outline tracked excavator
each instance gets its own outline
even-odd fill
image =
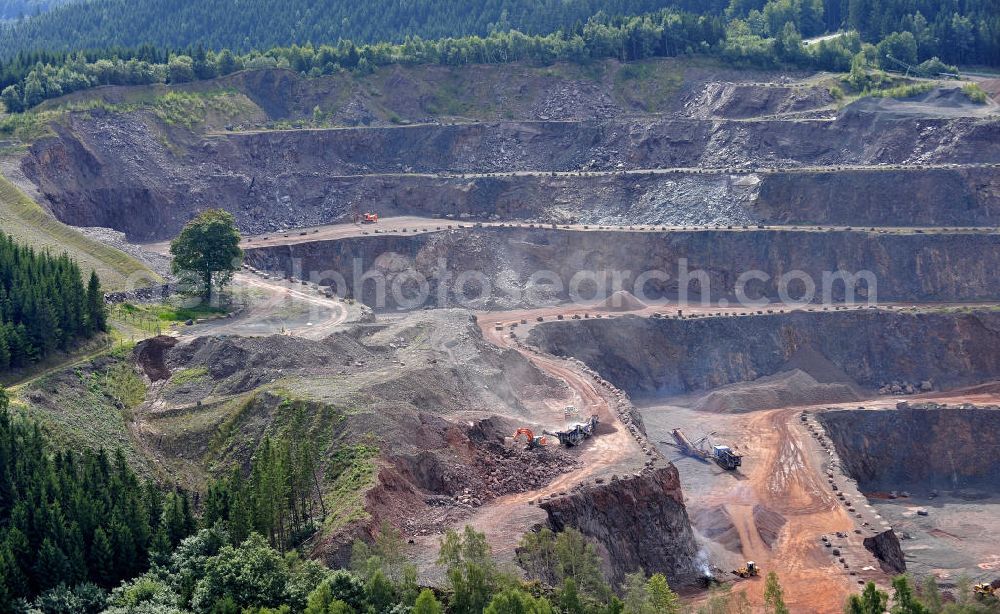
[[[575,424],[567,429],[559,431],[544,431],[544,435],[550,436],[558,440],[560,444],[569,447],[577,446],[594,434],[599,423],[598,416],[593,415],[588,421]],[[544,436],[535,436],[531,429],[524,427],[517,429],[513,437],[515,443],[523,437],[527,442],[526,449],[535,449],[548,444],[548,439]]]
[[[513,439],[516,444],[522,437],[526,440],[526,449],[535,449],[547,445],[547,438],[543,436],[535,436],[532,430],[528,428],[519,428],[513,436]]]

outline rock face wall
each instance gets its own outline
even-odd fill
[[[881,169],[832,172],[785,172],[762,175],[757,198],[750,208],[753,218],[767,223],[780,224],[829,224],[863,226],[994,226],[1000,223],[1000,172],[995,168],[967,169],[885,170]]]
[[[613,272],[619,272],[623,287],[642,299],[676,298],[684,287],[695,302],[703,291],[713,299],[736,300],[737,278],[744,272],[758,270],[769,278],[744,284],[748,297],[778,300],[781,275],[799,270],[814,280],[818,300],[827,287],[834,302],[845,298],[845,283],[831,276],[825,284],[823,275],[841,271],[859,275],[867,271],[875,281],[870,289],[864,280],[850,285],[859,301],[873,292],[879,300],[920,301],[994,300],[1000,292],[1000,234],[882,234],[863,232],[720,230],[631,233],[625,242],[617,232],[487,227],[401,236],[375,235],[350,239],[247,250],[247,260],[254,266],[299,277],[329,283],[342,275],[351,295],[377,308],[394,308],[399,300],[387,295],[385,305],[375,304],[374,281],[356,285],[357,272],[374,271],[385,275],[391,289],[394,277],[415,272],[428,282],[429,304],[458,303],[454,282],[462,272],[482,273],[490,281],[491,296],[478,298],[477,283],[464,287],[469,306],[477,308],[524,307],[571,299],[574,286],[582,303],[595,299],[595,285],[579,275],[609,275],[602,284],[610,296]],[[544,270],[553,273],[560,282],[557,286],[531,276]],[[640,288],[635,282],[646,271],[661,271],[667,278],[647,278]],[[803,286],[794,281],[787,289],[792,299],[801,298]],[[704,289],[699,280],[703,273],[707,281]]]
[[[864,310],[835,312],[800,312],[749,317],[723,317],[686,320],[627,317],[609,320],[554,321],[534,326],[527,341],[550,353],[574,357],[584,362],[616,386],[634,395],[659,393],[676,394],[705,390],[736,382],[752,380],[797,366],[788,362],[801,350],[815,351],[857,383],[871,387],[896,380],[909,382],[929,380],[937,387],[967,385],[1000,378],[1000,313],[992,311],[965,313],[904,313]]]
[[[559,531],[571,526],[599,544],[599,550],[610,568],[612,581],[617,584],[623,581],[625,574],[641,569],[648,573],[663,573],[674,588],[695,582],[702,575],[695,561],[698,549],[683,500],[677,468],[671,465],[603,484],[589,487],[566,496],[539,504],[547,512],[552,530]]]
[[[818,417],[836,448],[846,471],[857,480],[862,492],[909,491],[925,497],[931,490],[954,490],[969,489],[996,492],[1000,489],[1000,447],[996,443],[1000,438],[1000,408],[929,408],[916,406],[892,411],[834,410],[817,413]]]
[[[898,538],[892,529],[888,529],[873,536],[864,539],[863,544],[878,560],[883,571],[890,574],[900,574],[906,571],[905,558]]]
[[[73,225],[106,226],[125,232],[132,241],[161,240],[173,236],[197,211],[212,206],[232,211],[244,232],[262,232],[292,225],[329,223],[349,219],[353,205],[368,203],[383,205],[385,214],[442,212],[450,204],[450,213],[488,216],[505,209],[536,219],[586,219],[589,204],[602,210],[594,219],[607,219],[619,209],[617,221],[704,223],[746,220],[746,191],[738,186],[755,166],[777,168],[894,163],[991,163],[1000,161],[1000,121],[969,118],[881,118],[873,114],[846,114],[831,122],[760,121],[649,117],[637,119],[562,121],[517,121],[233,133],[209,136],[164,122],[144,112],[118,114],[95,111],[71,115],[53,129],[55,136],[35,142],[22,159],[22,172],[60,220]],[[904,204],[909,193],[920,197],[914,206],[941,223],[981,223],[993,214],[965,211],[968,206],[995,200],[995,168],[982,194],[977,180],[966,180],[959,191],[931,191],[926,196],[889,174],[872,178],[879,189],[863,189],[835,178],[805,190],[803,198],[820,199],[806,208],[830,212],[829,218],[859,225],[892,218],[904,224],[905,204],[897,214],[884,211],[883,201],[865,195],[890,194]],[[650,179],[627,176],[610,180],[602,199],[589,196],[598,180],[580,176],[565,179],[554,200],[543,177],[549,171],[617,170],[676,167],[731,169],[734,175],[666,175]],[[795,210],[780,206],[796,189],[778,180],[765,183],[759,220],[796,218]],[[456,174],[513,172],[534,172],[533,178],[454,178]],[[259,96],[256,103],[280,117],[285,111],[275,97]],[[275,86],[261,75],[251,87],[269,90]],[[448,188],[439,194],[427,189],[437,181]],[[851,214],[833,214],[846,199]],[[412,173],[427,173],[430,177],[414,180]],[[712,202],[699,214],[698,203]],[[809,178],[787,177],[793,183]]]

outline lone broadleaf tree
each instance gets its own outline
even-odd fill
[[[235,218],[229,213],[219,209],[210,209],[201,213],[188,223],[177,238],[171,242],[170,252],[173,256],[172,268],[175,274],[184,272],[197,275],[201,285],[201,293],[207,302],[212,298],[213,285],[222,288],[231,280],[233,272],[242,264],[243,252],[239,246],[240,236],[235,224]]]

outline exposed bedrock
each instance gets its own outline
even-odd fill
[[[863,546],[876,557],[882,570],[890,574],[900,574],[906,571],[905,559],[899,539],[892,528],[863,539]]]
[[[780,299],[781,275],[798,270],[815,283],[815,300],[822,300],[826,289],[834,302],[846,297],[844,278],[823,277],[838,271],[860,276],[849,284],[856,298],[909,301],[982,300],[997,298],[1000,288],[1000,234],[924,234],[890,235],[862,232],[728,231],[647,232],[625,235],[616,232],[515,228],[470,228],[415,235],[379,235],[247,250],[247,261],[256,267],[330,285],[343,278],[347,293],[376,308],[439,305],[445,300],[476,308],[506,308],[532,306],[576,298],[582,301],[599,299],[598,285],[610,296],[615,272],[621,277],[623,288],[644,299],[675,298],[686,288],[692,301],[704,295],[734,301],[741,287],[749,298]],[[787,278],[787,295],[793,300],[802,298],[807,286]],[[404,281],[412,285],[414,277],[426,281],[427,300],[410,301],[419,297],[419,288],[406,289]],[[374,273],[386,277],[384,300],[380,305]],[[759,270],[767,279],[756,278],[738,285],[740,274]],[[468,278],[485,276],[490,291],[486,297],[479,294],[482,285]],[[543,271],[551,272],[559,283],[531,276]],[[703,290],[699,280],[704,276],[708,282]],[[370,275],[362,284],[362,272]]]
[[[908,408],[886,411],[856,410],[830,410],[816,414],[835,446],[845,471],[855,479],[863,492],[909,491],[924,497],[932,490],[978,490],[997,493],[1000,485],[1000,408],[940,408],[915,405]]]
[[[559,531],[572,526],[597,543],[599,551],[609,568],[610,577],[615,584],[620,584],[627,573],[643,570],[647,573],[663,573],[674,587],[693,583],[703,575],[696,562],[698,550],[684,503],[677,469],[670,465],[604,484],[587,487],[572,494],[539,504],[547,512],[552,530]]]
[[[1000,377],[1000,312],[982,311],[967,313],[909,313],[857,310],[836,312],[801,312],[745,317],[722,317],[684,320],[629,317],[607,320],[554,321],[534,326],[527,340],[549,353],[574,357],[586,363],[616,386],[634,395],[659,393],[678,394],[711,389],[737,382],[749,381],[794,368],[811,368],[798,364],[803,353],[817,354],[831,365],[822,366],[816,377],[843,375],[864,386],[875,387],[885,381],[932,381],[936,388],[978,383]],[[923,453],[918,445],[912,453]]]
[[[891,170],[864,170],[806,173],[777,173],[762,175],[756,201],[750,207],[750,215],[755,219],[774,224],[829,224],[863,226],[990,226],[1000,224],[1000,169],[991,168]]]
[[[496,182],[468,179],[345,179],[341,176],[380,173],[459,173],[529,171],[533,172],[688,167],[743,169],[847,164],[1000,162],[1000,121],[972,118],[882,118],[874,114],[846,114],[832,122],[698,120],[681,118],[590,121],[522,121],[373,128],[274,131],[207,136],[166,124],[142,112],[115,114],[97,112],[70,114],[64,123],[52,126],[55,135],[33,143],[21,162],[24,174],[58,218],[72,225],[107,226],[126,232],[132,241],[171,238],[196,211],[220,206],[234,213],[245,232],[346,220],[354,207],[387,206],[387,212],[420,213],[450,212],[486,216],[503,213],[548,219],[613,219],[636,214],[637,221],[699,223],[741,219],[748,187],[725,176],[682,176],[606,179],[507,178]],[[712,202],[702,214],[695,211],[699,199]],[[815,206],[833,211],[842,194],[836,200]],[[591,207],[612,212],[590,214]],[[586,194],[598,187],[598,197]]]

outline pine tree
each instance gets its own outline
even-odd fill
[[[103,291],[102,292],[100,281],[95,271],[92,271],[87,288],[86,304],[90,328],[92,331],[103,332],[107,331],[107,317]]]
[[[665,577],[661,574],[654,574],[648,581],[646,587],[648,601],[654,612],[661,614],[679,614],[681,610],[680,599],[676,593],[671,590]]]
[[[90,578],[98,584],[107,588],[111,588],[115,579],[114,574],[114,568],[113,553],[111,548],[111,544],[103,528],[99,527],[94,532],[90,552]]]

